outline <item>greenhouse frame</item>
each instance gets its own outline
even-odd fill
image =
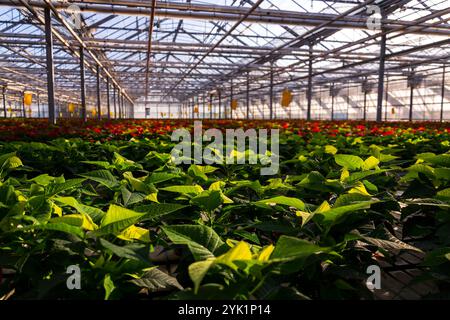
[[[450,119],[448,62],[449,54],[449,10],[447,0],[413,1],[406,0],[362,1],[353,0],[223,1],[146,1],[130,0],[118,1],[86,0],[82,1],[4,0],[0,2],[1,74],[3,116],[65,118],[72,117],[137,118],[288,119],[429,120],[441,121]],[[293,101],[288,108],[281,105],[282,94],[286,89],[292,93]],[[32,104],[27,110],[22,106],[24,91],[32,94]],[[371,6],[376,6],[380,10],[371,12]]]
[[[188,319],[281,318],[287,312],[301,317],[308,307],[316,315],[336,317],[336,310],[363,318],[369,313],[379,317],[393,316],[380,301],[411,300],[422,302],[395,306],[403,319],[416,307],[435,312],[449,304],[431,305],[432,300],[450,301],[450,0],[0,0],[0,300],[10,300],[13,313],[38,310],[17,305],[31,300],[52,301],[44,315],[82,312],[81,319],[94,310],[61,303],[62,313],[53,311],[58,302],[120,300],[128,318],[141,309],[152,317]],[[115,316],[116,304],[103,304]],[[355,305],[364,309],[354,313]]]

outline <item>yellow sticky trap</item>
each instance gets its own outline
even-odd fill
[[[282,94],[281,103],[282,107],[289,107],[289,106],[292,102],[293,98],[292,96],[292,92],[288,89],[285,89]]]
[[[30,106],[32,105],[32,93],[30,92],[25,92],[24,95],[24,105],[29,107]]]
[[[237,110],[238,106],[238,101],[236,99],[232,99],[234,100],[231,100],[231,109],[233,110]]]

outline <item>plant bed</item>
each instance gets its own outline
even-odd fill
[[[2,269],[15,270],[0,283],[0,297],[12,299],[374,299],[378,297],[366,287],[367,267],[380,264],[379,255],[394,258],[401,252],[421,253],[423,270],[419,280],[433,281],[436,289],[419,296],[448,297],[450,256],[450,185],[450,134],[447,124],[363,124],[359,122],[235,122],[238,127],[271,127],[280,129],[280,172],[274,176],[260,176],[261,165],[175,165],[169,155],[176,143],[169,141],[173,128],[191,126],[190,122],[139,121],[92,123],[77,128],[72,121],[40,132],[41,122],[26,121],[20,130],[10,131],[14,122],[3,121],[0,133],[4,138],[9,129],[11,136],[0,143],[0,263]],[[67,290],[69,266],[79,266],[82,290]],[[207,127],[233,127],[233,122],[206,122]],[[432,244],[422,248],[418,240]],[[394,229],[401,226],[401,234]]]

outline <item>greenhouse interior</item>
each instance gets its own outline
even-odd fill
[[[0,0],[0,300],[262,300],[450,300],[450,8],[448,0],[113,0]],[[251,309],[253,314],[270,315],[269,306]],[[190,311],[174,309],[179,315]]]

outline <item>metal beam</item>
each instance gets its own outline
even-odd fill
[[[225,33],[221,39],[217,42],[203,55],[201,57],[195,64],[194,66],[189,69],[186,73],[186,75],[181,78],[177,83],[168,90],[168,92],[165,97],[181,83],[186,77],[188,75],[194,70],[195,70],[197,66],[201,64],[208,56],[211,53],[223,42],[224,42],[229,35],[235,30],[236,30],[239,25],[246,20],[247,17],[255,10],[259,7],[259,5],[265,0],[258,0],[234,25]]]
[[[351,107],[355,109],[359,109],[361,107],[352,99],[351,98],[349,94],[347,94],[341,93],[340,96],[344,98],[345,99],[346,99],[347,104],[351,106]]]
[[[125,113],[124,98],[124,96],[122,90],[120,94],[121,106],[122,114],[121,118],[125,118],[126,117]]]
[[[107,81],[106,85],[107,89],[106,91],[107,95],[107,119],[110,120],[111,118],[110,101],[110,86],[109,77],[107,77]]]
[[[378,76],[378,93],[377,102],[376,121],[381,123],[382,119],[383,96],[384,90],[384,75],[385,71],[386,49],[386,35],[384,32],[381,37],[380,50]],[[385,17],[385,15],[383,12],[383,17]]]
[[[366,121],[367,119],[367,93],[365,90],[364,95],[363,111],[363,120]]]
[[[293,46],[292,41],[297,47],[300,43],[295,43],[297,40],[303,43],[306,42],[307,37],[313,33],[315,33],[329,25],[330,21],[320,26],[308,31],[302,35],[276,48],[272,49],[272,52],[265,55],[266,56],[261,56],[260,60],[250,62],[253,63],[269,61],[274,54],[280,56],[279,51],[285,48]],[[383,29],[381,33],[377,33],[366,38],[361,39],[355,42],[352,42],[340,47],[328,51],[318,57],[324,58],[330,55],[331,53],[342,52],[342,50],[350,48],[357,44],[362,44],[366,45],[368,41],[384,35],[388,32],[395,32],[395,35],[391,37],[391,39],[406,33],[405,27],[400,27],[393,30],[387,31]],[[418,24],[425,21],[444,15],[450,12],[450,8],[443,10],[434,12],[431,14],[417,19],[414,23]],[[338,18],[341,18],[356,10],[360,9],[364,6],[374,2],[369,0],[339,15]],[[298,65],[304,62],[300,61],[284,68],[284,70],[279,70],[278,73],[287,72],[289,68],[292,72]],[[348,67],[371,62],[376,62],[378,58],[369,59],[362,62],[351,64]],[[243,68],[240,67],[238,70],[227,75],[227,77],[235,77],[240,73]],[[445,39],[434,43],[436,45],[442,45],[448,43],[448,39]],[[418,48],[412,48],[408,50],[416,51]],[[407,54],[406,50],[402,51],[402,53]],[[301,78],[294,78],[294,81],[299,79]],[[423,45],[420,49],[425,49]],[[336,68],[337,71],[342,68]]]
[[[2,89],[2,96],[3,104],[4,118],[8,117],[7,116],[6,101],[6,86],[3,86]]]
[[[257,9],[255,12],[248,16],[247,21],[251,23],[272,24],[288,26],[299,26],[316,27],[327,21],[334,20],[329,24],[330,28],[368,30],[367,17],[359,15],[339,18],[335,19],[336,15],[331,14],[268,9]],[[173,2],[163,2],[159,1],[156,3],[157,9],[154,15],[162,18],[203,20],[212,21],[226,21],[231,22],[238,21],[245,13],[246,7],[192,4]],[[152,14],[151,9],[152,5],[147,2],[125,1],[111,3],[110,0],[102,1],[94,1],[84,0],[82,1],[71,1],[68,3],[61,2],[53,5],[59,9],[66,9],[70,4],[75,4],[84,12],[110,14],[117,14],[129,16],[148,16]],[[443,25],[438,27],[422,24],[424,30],[418,30],[412,27],[413,22],[409,21],[391,20],[386,19],[382,22],[386,24],[387,29],[395,28],[399,26],[411,27],[411,32],[420,34],[441,35],[449,35],[448,25]],[[42,7],[46,4],[43,1],[31,0],[30,4],[35,7]],[[21,6],[6,0],[1,0],[0,5]]]
[[[221,111],[222,105],[222,93],[220,89],[218,91],[218,102],[219,106],[218,104],[219,110],[219,119],[222,119],[222,109]]]
[[[210,94],[209,97],[211,99],[209,99],[210,119],[213,119],[213,94]]]
[[[331,121],[334,121],[334,108],[335,100],[335,96],[334,94],[330,95],[332,96],[332,100],[331,111]]]
[[[25,92],[22,92],[22,98],[21,100],[22,104],[21,102],[22,106],[22,113],[24,118],[26,118],[25,102],[24,98]]]
[[[98,120],[101,120],[101,102],[100,83],[100,67],[98,64],[96,67],[96,84],[97,102],[97,116]]]
[[[249,117],[250,101],[250,75],[249,71],[247,71],[246,76],[246,118],[248,121]]]
[[[271,64],[270,81],[269,100],[269,119],[272,120],[273,118],[273,109],[274,91],[274,84],[273,65],[273,61]]]
[[[312,61],[313,59],[312,48],[312,44],[310,44],[309,48],[310,50],[308,64],[308,79],[307,98],[307,121],[311,121],[311,115],[312,97],[312,87],[313,69],[313,65]]]
[[[204,92],[202,96],[203,113],[203,118],[205,117],[206,109],[206,97]],[[169,111],[169,116],[170,114],[170,109]],[[170,108],[170,103],[169,106]]]
[[[406,104],[398,99],[393,95],[389,92],[387,92],[386,96],[386,100],[391,106],[396,107],[406,107]]]
[[[40,103],[40,98],[39,93],[35,96],[37,96],[37,102],[38,114],[38,118],[41,118]]]
[[[53,37],[52,28],[51,13],[50,8],[46,7],[44,10],[45,20],[46,49],[46,57],[47,79],[47,95],[48,99],[49,123],[56,124],[55,109],[55,102],[54,79],[54,73],[53,50]]]
[[[114,119],[117,119],[117,108],[116,91],[116,87],[113,83],[113,97],[114,113]]]
[[[410,86],[410,95],[409,112],[409,121],[411,122],[413,119],[413,106],[414,100],[413,102],[414,96],[414,85],[413,81],[411,81]],[[413,77],[413,74],[410,75]]]
[[[77,33],[73,29],[64,18],[62,18],[52,2],[49,0],[43,0],[47,5],[48,7],[53,13],[58,20],[69,32],[79,43],[80,45],[84,47],[96,64],[96,67],[99,68],[103,69],[104,72],[106,77],[110,77],[115,84],[120,88],[120,84],[116,82],[115,78],[112,75],[100,61],[97,57],[97,55],[93,53],[88,49],[86,45]],[[128,100],[132,101],[128,95],[125,91],[122,93],[126,96]]]
[[[445,88],[445,76],[446,66],[444,63],[443,67],[442,76],[441,93],[441,104],[440,117],[440,121],[443,122],[444,110],[444,106]]]
[[[154,22],[156,5],[156,0],[152,0],[151,16],[150,17],[148,36],[147,52],[146,61],[146,70],[145,75],[146,73],[145,80],[145,98],[147,102],[148,90],[149,79],[150,65],[150,60],[152,48],[152,38],[154,26]]]
[[[233,119],[233,111],[232,106],[234,98],[233,85],[233,79],[231,79],[230,92],[230,102],[227,108],[229,108],[230,112],[230,118]]]
[[[81,105],[81,117],[83,122],[87,122],[87,118],[86,97],[86,92],[85,75],[85,71],[84,52],[84,48],[81,46],[79,51],[80,55],[80,80],[81,84],[80,85]]]

